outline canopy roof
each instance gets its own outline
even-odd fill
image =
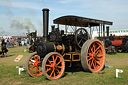
[[[90,25],[91,26],[99,26],[101,24],[111,25],[114,23],[112,22],[106,21],[95,19],[83,17],[71,15],[67,15],[69,16],[64,16],[57,18],[53,20],[53,23],[56,24],[69,25],[74,26],[87,27]]]

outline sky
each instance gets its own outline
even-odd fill
[[[69,15],[73,15],[91,18],[108,21],[114,22],[112,26],[110,26],[110,30],[124,29],[128,29],[128,0],[0,0],[0,36],[5,36],[3,35],[12,36],[26,35],[27,31],[30,30],[30,32],[34,32],[36,29],[39,35],[42,35],[42,22],[43,24],[42,9],[45,8],[49,8],[50,10],[50,12],[49,25],[53,25],[53,20],[61,16]],[[51,28],[50,26],[49,29]]]

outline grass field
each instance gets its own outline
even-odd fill
[[[70,72],[65,72],[65,76],[60,79],[51,81],[47,80],[44,76],[38,77],[30,77],[26,71],[22,72],[21,71],[21,75],[18,75],[18,69],[16,67],[17,65],[21,66],[25,65],[25,64],[27,57],[30,53],[26,52],[24,52],[24,49],[26,49],[26,47],[16,47],[12,48],[9,48],[8,56],[6,57],[0,57],[0,85],[128,85],[128,53],[117,53],[116,55],[112,55],[106,54],[106,65],[110,65],[115,67],[111,68],[105,68],[104,71],[105,72],[104,74],[92,73],[85,72],[83,71],[73,72],[73,74]],[[116,71],[115,73],[116,68],[121,69],[125,72],[122,73],[118,75],[122,78],[116,78],[115,75]],[[18,55],[22,55],[24,56],[20,61],[19,63],[14,62],[14,60]]]

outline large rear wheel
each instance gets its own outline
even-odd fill
[[[35,77],[41,76],[43,74],[42,69],[42,63],[39,55],[35,52],[31,54],[30,53],[30,57],[29,55],[28,58],[26,62],[26,66],[27,72],[28,72],[30,76]]]
[[[81,62],[82,66],[85,71],[93,72],[97,72],[102,70],[104,66],[105,62],[105,50],[103,45],[99,40],[95,39],[96,40],[87,40],[83,45],[81,51]]]
[[[52,80],[56,79],[61,78],[64,72],[65,68],[65,63],[62,55],[56,52],[52,52],[48,54],[47,54],[44,58],[42,65],[43,74],[50,80]]]

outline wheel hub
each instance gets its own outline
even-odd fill
[[[40,62],[36,62],[33,64],[37,67],[39,64],[40,66]]]
[[[97,54],[94,54],[93,57],[96,58],[98,57]]]
[[[58,68],[58,66],[56,65],[54,65],[54,68]]]

